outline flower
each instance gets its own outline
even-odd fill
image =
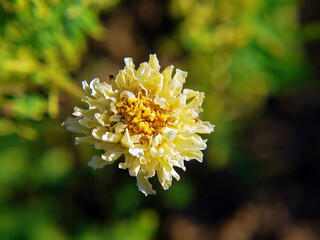
[[[173,176],[178,181],[180,177],[173,167],[178,167],[185,170],[184,161],[195,159],[201,162],[203,158],[202,150],[207,147],[206,142],[196,133],[211,133],[215,127],[208,122],[199,120],[198,115],[203,110],[201,106],[204,98],[204,93],[182,88],[188,73],[177,68],[172,78],[173,66],[169,66],[160,73],[160,66],[156,54],[150,56],[149,62],[143,62],[136,71],[132,58],[124,58],[125,66],[110,83],[101,82],[96,78],[91,81],[89,85],[85,80],[82,83],[85,96],[81,99],[89,105],[88,109],[74,108],[74,118],[69,117],[63,124],[70,132],[83,133],[84,137],[76,137],[75,144],[87,142],[96,148],[105,151],[99,156],[94,156],[88,164],[95,169],[103,167],[116,161],[121,155],[125,155],[125,161],[119,164],[119,168],[128,169],[130,175],[136,177],[139,190],[146,195],[155,193],[148,179],[156,175],[164,189],[168,189],[171,185]]]

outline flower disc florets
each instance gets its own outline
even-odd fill
[[[150,56],[149,62],[143,62],[136,71],[131,58],[125,58],[125,67],[110,84],[93,79],[88,86],[86,81],[82,81],[85,97],[81,100],[89,104],[89,109],[82,109],[75,107],[74,118],[68,118],[64,123],[69,131],[82,133],[86,136],[76,138],[76,144],[87,142],[104,151],[100,156],[94,156],[88,164],[95,169],[112,163],[122,155],[126,156],[125,161],[119,164],[119,168],[128,169],[131,176],[136,176],[139,189],[146,195],[155,193],[148,179],[157,174],[159,181],[164,189],[171,187],[172,177],[179,180],[179,176],[173,167],[179,167],[185,170],[184,161],[194,159],[202,161],[203,156],[201,150],[206,149],[206,142],[196,133],[212,133],[214,126],[208,122],[204,122],[198,119],[198,115],[202,110],[201,106],[205,94],[188,89],[182,89],[187,73],[178,69],[172,78],[173,66],[169,66],[160,73],[160,66],[155,54]]]
[[[125,96],[121,101],[116,104],[116,108],[118,113],[121,117],[122,122],[128,125],[127,127],[131,136],[139,134],[141,135],[139,142],[141,144],[147,145],[152,138],[159,134],[161,129],[169,124],[174,118],[173,116],[169,117],[169,110],[163,109],[158,105],[154,101],[154,99],[147,96],[146,97],[144,93],[140,92],[131,98]]]

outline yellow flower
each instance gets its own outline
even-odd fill
[[[84,137],[76,137],[75,144],[88,142],[96,148],[105,151],[99,156],[94,156],[88,164],[95,169],[111,164],[121,156],[125,155],[125,161],[119,164],[119,168],[128,169],[131,176],[136,176],[139,190],[146,195],[155,193],[148,179],[156,175],[164,189],[171,187],[172,177],[179,181],[179,176],[173,167],[179,167],[185,170],[184,161],[195,159],[201,162],[203,157],[202,151],[206,148],[206,142],[196,133],[212,133],[214,126],[209,123],[199,120],[198,115],[202,111],[201,107],[205,94],[185,88],[182,92],[183,84],[187,76],[187,72],[177,69],[172,78],[173,66],[169,66],[160,73],[160,65],[155,54],[150,56],[149,62],[143,62],[136,71],[132,58],[125,58],[125,68],[118,73],[115,79],[111,79],[111,83],[101,82],[96,78],[91,81],[89,86],[86,80],[82,82],[85,95],[82,100],[89,105],[88,109],[82,109],[75,107],[73,114],[75,118],[69,118],[63,123],[70,132],[84,133]]]

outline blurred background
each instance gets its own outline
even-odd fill
[[[269,0],[87,0],[1,0],[0,8],[0,239],[21,240],[105,240],[141,240],[165,239],[180,240],[317,240],[320,235],[320,127],[320,1]],[[153,184],[158,195],[146,197],[137,190],[135,178],[130,177],[127,171],[119,170],[116,164],[94,171],[86,165],[95,151],[89,144],[74,146],[74,136],[60,125],[73,111],[74,106],[84,106],[80,101],[82,96],[81,81],[98,77],[103,80],[110,74],[116,75],[123,66],[123,57],[132,56],[136,65],[148,59],[149,53],[157,53],[162,68],[172,64],[189,73],[185,87],[205,92],[204,112],[201,118],[217,125],[214,133],[203,137],[209,139],[203,164],[196,161],[187,162],[187,172],[177,170],[182,179],[165,192],[155,180]]]

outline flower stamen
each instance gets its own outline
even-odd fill
[[[168,125],[172,119],[168,117],[169,111],[161,108],[159,105],[155,104],[153,98],[144,95],[143,93],[139,92],[135,98],[124,97],[117,105],[116,108],[123,120],[123,123],[128,125],[128,128],[130,135],[134,135],[141,134],[140,143],[148,145],[149,141],[159,133],[160,129]]]

